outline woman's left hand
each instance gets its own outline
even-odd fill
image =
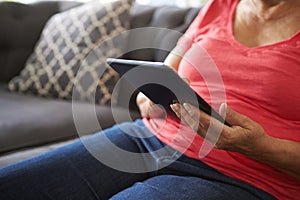
[[[230,108],[226,104],[222,104],[220,108],[220,115],[232,126],[230,127],[225,125],[221,122],[216,119],[211,117],[207,114],[195,107],[191,105],[186,103],[182,105],[177,103],[170,106],[176,114],[185,124],[189,126],[196,132],[201,136],[205,138],[208,142],[212,143],[216,148],[224,150],[236,152],[251,156],[255,156],[256,152],[256,147],[264,144],[269,137],[265,132],[263,128],[257,123],[245,116],[236,112]]]

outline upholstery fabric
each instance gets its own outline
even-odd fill
[[[0,24],[2,28],[0,30],[0,50],[1,82],[5,82],[2,88],[0,88],[0,165],[3,166],[38,154],[52,148],[52,144],[77,136],[71,111],[71,102],[53,99],[40,98],[36,96],[30,95],[19,94],[15,92],[4,91],[7,86],[8,79],[17,74],[23,67],[26,59],[32,52],[44,25],[49,17],[49,12],[55,13],[79,4],[72,2],[57,2],[53,1],[49,2],[41,2],[27,5],[10,2],[0,2]],[[131,10],[130,18],[131,28],[146,27],[155,26],[163,21],[172,19],[171,15],[179,22],[171,21],[173,29],[180,28],[184,33],[185,27],[187,27],[199,10],[199,8],[187,9],[180,9],[174,8],[164,9],[164,7],[154,7],[135,4]],[[108,127],[115,123],[110,108],[106,106],[96,106],[96,111],[101,127]],[[132,53],[130,58],[135,59],[154,60],[165,55],[165,52],[156,51],[155,50],[147,51],[141,50],[138,54]],[[118,93],[119,97],[118,105],[127,108],[129,103],[122,101],[123,93],[128,93],[129,86],[125,83],[122,83]],[[186,13],[181,15],[182,19],[173,16],[173,11]],[[124,116],[126,109],[119,108],[118,115]],[[129,105],[135,108],[134,104],[136,99],[133,97]],[[139,117],[138,113],[132,113],[132,119]],[[135,42],[134,37],[130,37],[130,42]],[[88,128],[89,117],[85,122]],[[87,129],[87,132],[93,132],[93,129]],[[170,27],[167,23],[163,23],[164,26]],[[179,24],[173,28],[174,23]],[[161,45],[167,41],[165,38]],[[159,11],[165,9],[165,13]],[[152,41],[158,43],[158,39]],[[22,51],[24,51],[24,55],[20,53]],[[82,113],[85,114],[84,107]]]
[[[128,43],[128,49],[133,49],[132,46],[137,47],[137,50],[130,52],[124,56],[129,59],[133,59],[153,61],[163,61],[169,53],[175,46],[177,41],[182,33],[184,33],[190,24],[199,12],[200,8],[180,8],[172,6],[152,7],[135,4],[131,11],[131,29],[135,29],[145,27],[155,27],[160,29],[153,31],[150,30],[142,35],[133,34],[129,36]],[[155,46],[155,49],[147,48],[143,47],[150,47]],[[178,35],[173,33],[178,32]]]
[[[8,82],[12,78],[19,74],[24,67],[24,64],[34,49],[36,43],[39,38],[43,28],[50,17],[54,14],[79,5],[81,3],[71,1],[65,2],[54,1],[50,2],[43,1],[30,4],[24,4],[13,2],[4,2],[0,2],[0,71],[1,69],[0,78],[0,82]]]
[[[44,144],[68,139],[78,137],[73,116],[72,104],[70,102],[62,100],[38,98],[32,95],[27,95],[9,92],[4,89],[5,85],[0,85],[0,108],[1,112],[0,117],[0,154],[10,151],[26,147],[31,147]],[[105,106],[95,105],[95,114],[97,117],[99,124],[98,128],[91,123],[94,119],[85,112],[89,109],[90,103],[78,102],[79,103],[76,109],[80,109],[78,112],[82,113],[84,119],[80,123],[85,124],[84,130],[81,130],[81,135],[94,133],[100,130],[99,128],[107,128],[115,124],[115,123],[110,106]],[[115,108],[119,119],[125,121],[127,118],[127,109],[121,108]],[[133,119],[137,118],[139,114],[132,112],[131,115]]]
[[[49,20],[36,47],[34,52],[28,60],[25,68],[18,77],[14,78],[9,84],[9,89],[12,91],[30,92],[47,97],[55,97],[63,99],[71,99],[73,90],[76,89],[76,98],[83,100],[95,101],[94,95],[96,90],[96,99],[102,105],[110,103],[112,90],[118,78],[117,73],[106,66],[105,61],[106,57],[117,57],[120,53],[121,47],[125,45],[126,40],[115,42],[112,38],[121,33],[129,28],[129,14],[133,0],[120,0],[107,3],[102,3],[99,1],[91,2],[56,15]],[[93,52],[96,46],[101,45],[101,51]],[[99,72],[106,70],[102,75],[99,81]],[[88,56],[92,51],[93,56]],[[75,81],[77,85],[74,87]]]

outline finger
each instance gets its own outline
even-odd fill
[[[182,109],[179,103],[174,103],[170,105],[171,109],[175,112],[176,116],[180,119],[183,120],[182,115],[181,109]]]
[[[184,103],[182,107],[183,112],[187,113],[183,119],[189,127],[193,129],[196,133],[202,137],[205,137],[206,133],[204,126],[201,121],[201,113],[199,109],[198,108],[186,103]]]
[[[157,118],[162,117],[165,111],[162,107],[156,104],[150,104],[149,107],[149,117],[153,118]]]
[[[184,103],[182,107],[182,109],[186,114],[185,120],[194,121],[192,122],[197,123],[197,128],[199,125],[202,126],[204,125],[200,124],[200,110],[198,108],[191,105],[187,103]]]
[[[155,104],[153,101],[149,100],[148,99],[148,103],[150,106],[154,106]]]
[[[197,115],[197,113],[188,112],[183,106],[177,103],[171,105],[172,110],[176,113],[177,117],[180,118],[183,123],[187,125],[191,128],[196,132],[198,131],[198,127],[199,125],[198,121],[199,117],[195,115]]]
[[[174,112],[179,119],[181,119],[181,116],[180,107],[178,103],[174,103],[170,105],[170,107]]]
[[[226,103],[222,103],[219,109],[219,113],[222,118],[225,119],[226,117],[227,104]]]
[[[198,110],[199,109],[188,110],[187,111],[183,105],[180,105],[181,119],[181,120],[193,130],[194,130],[194,132],[198,133],[199,128],[198,128],[200,124],[199,125],[199,120],[200,116]]]
[[[189,104],[184,103],[182,107],[184,108],[180,108],[179,103],[176,110],[177,116],[182,119],[182,121],[190,127],[197,133],[202,137],[213,145],[215,146],[223,132],[223,130],[224,124],[207,114],[195,107]],[[221,146],[220,143],[219,146]]]
[[[198,113],[199,124],[197,132],[207,140],[212,143],[216,143],[220,136],[221,136],[224,126],[225,125],[218,120],[212,117],[204,112],[193,106],[189,104],[184,104],[185,109],[188,111],[196,112],[197,109]]]

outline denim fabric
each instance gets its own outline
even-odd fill
[[[17,200],[22,199],[27,200],[62,200],[78,200],[111,199],[117,200],[136,199],[200,199],[220,199],[224,200],[257,199],[275,199],[270,195],[252,186],[226,176],[213,169],[200,161],[189,158],[162,143],[148,131],[140,120],[133,123],[124,123],[82,139],[82,140],[30,159],[0,169],[0,200]],[[128,157],[122,155],[125,151]]]

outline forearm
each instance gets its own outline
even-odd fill
[[[280,139],[269,136],[267,136],[257,143],[257,148],[253,151],[248,156],[254,159],[268,164],[276,168],[281,171],[286,173],[300,181],[300,143],[288,140]]]
[[[296,142],[272,137],[267,134],[261,125],[260,125],[246,116],[238,113],[230,108],[224,103],[220,108],[220,114],[222,115],[226,112],[225,119],[231,126],[224,126],[224,124],[202,111],[198,108],[189,104],[174,104],[170,106],[180,119],[208,141],[212,143],[215,147],[227,151],[236,152],[267,164],[291,176],[300,181],[300,142]],[[209,127],[210,134],[207,134]],[[217,141],[214,137],[218,137]]]
[[[176,71],[178,71],[178,68],[181,61],[184,55],[184,51],[183,53],[180,49],[181,48],[175,47],[170,53],[165,60],[164,63],[165,64],[170,67],[171,67]]]

